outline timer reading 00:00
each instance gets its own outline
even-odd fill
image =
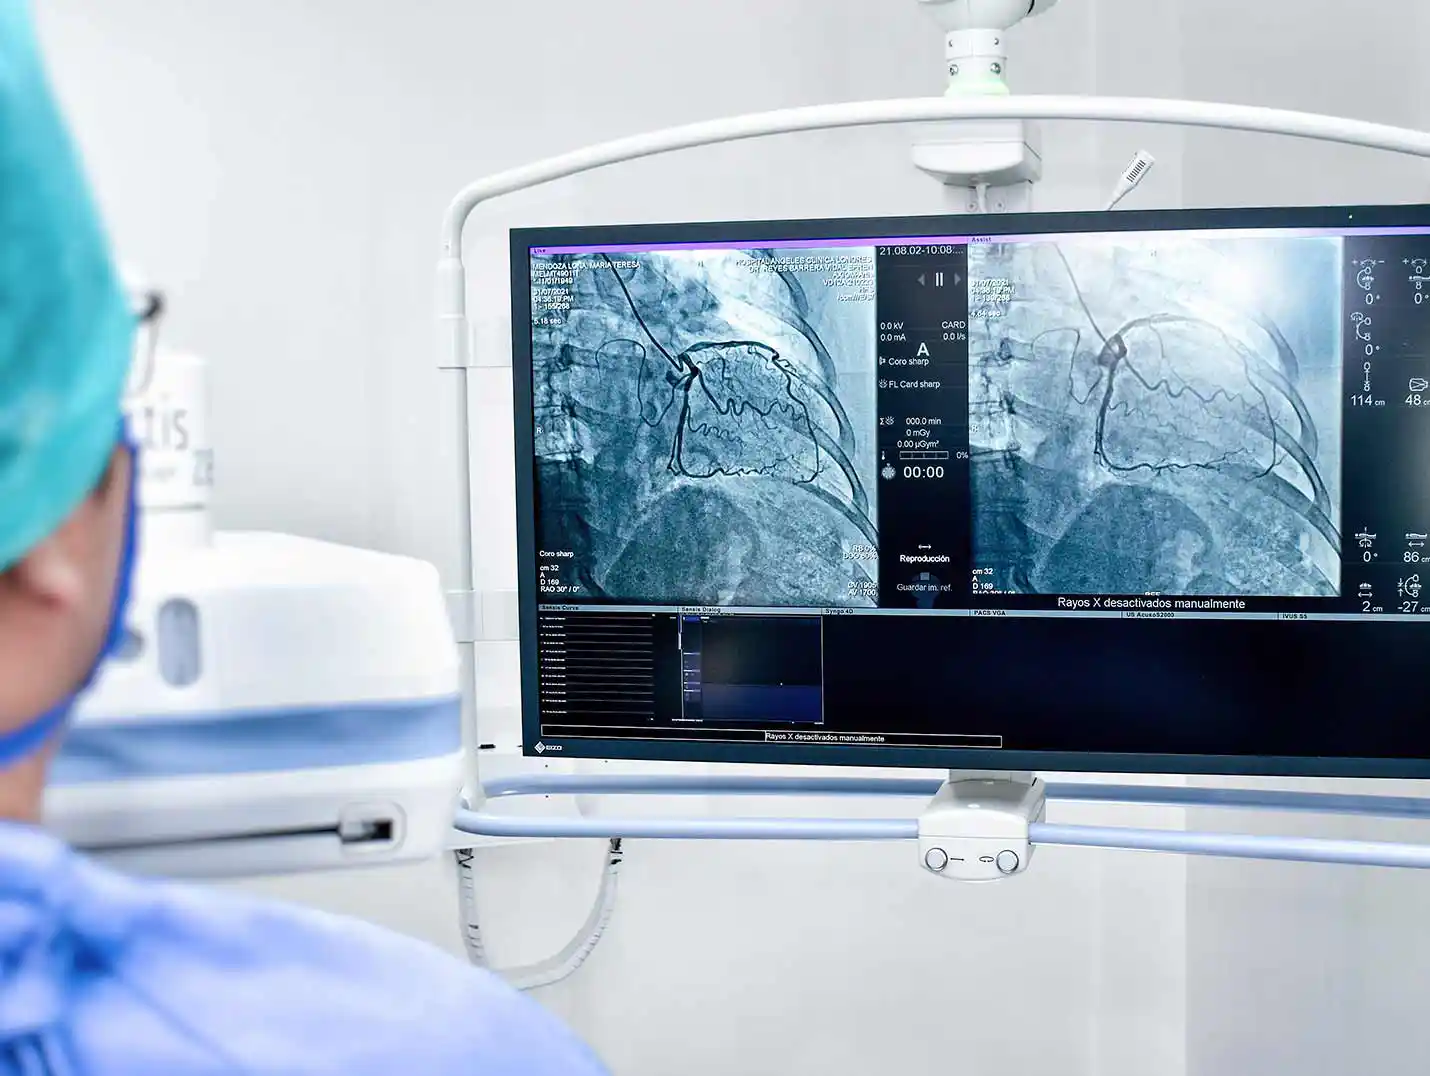
[[[903,467],[903,477],[913,479],[941,479],[945,477],[945,468],[941,466],[919,466],[915,465]]]

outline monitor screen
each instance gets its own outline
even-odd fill
[[[879,766],[1430,777],[1430,206],[800,221],[525,230],[512,233],[524,750],[542,756]]]

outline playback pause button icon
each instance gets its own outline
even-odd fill
[[[944,287],[944,272],[937,272],[935,275],[935,287]]]

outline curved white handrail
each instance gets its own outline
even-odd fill
[[[461,257],[461,236],[470,212],[484,201],[609,165],[688,148],[792,132],[923,122],[1000,119],[1100,121],[1217,128],[1317,140],[1430,158],[1430,133],[1345,118],[1251,106],[1157,98],[1114,98],[1034,95],[979,98],[917,98],[822,105],[730,117],[661,130],[595,145],[497,174],[467,186],[451,203],[442,224],[442,257]]]
[[[531,774],[488,783],[484,789],[489,804],[478,810],[458,809],[454,829],[475,836],[511,838],[633,838],[694,840],[917,841],[920,827],[917,818],[695,817],[527,817],[490,811],[491,800],[558,794],[625,796],[669,795],[894,797],[931,797],[941,784],[939,780],[813,777],[596,775],[578,776]],[[1297,862],[1430,869],[1430,845],[1388,842],[1037,823],[1029,825],[1029,843]],[[1252,810],[1368,817],[1423,819],[1430,815],[1430,799],[1274,791],[1055,783],[1046,785],[1047,800]]]

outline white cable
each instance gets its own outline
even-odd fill
[[[454,854],[458,870],[462,933],[464,944],[470,963],[481,968],[488,968],[488,963],[479,921],[476,914],[475,875],[473,868],[475,850],[470,848],[455,849]]]
[[[531,965],[507,969],[491,969],[487,957],[478,914],[475,890],[474,849],[460,849],[455,852],[460,878],[463,936],[469,959],[474,965],[492,970],[517,990],[528,991],[556,984],[574,974],[585,962],[601,941],[614,911],[623,856],[621,839],[613,838],[609,842],[600,885],[591,909],[585,921],[564,947],[551,957]]]
[[[1103,211],[1111,211],[1124,199],[1139,186],[1156,163],[1156,159],[1150,152],[1143,150],[1137,152],[1120,177],[1111,197]]]
[[[989,184],[986,182],[980,182],[975,185],[976,203],[977,212],[980,214],[988,214],[987,194],[989,189]]]
[[[623,856],[620,838],[610,840],[599,891],[585,923],[561,951],[548,960],[523,968],[503,972],[503,977],[517,989],[525,991],[549,986],[564,980],[579,969],[601,941],[613,914]]]

